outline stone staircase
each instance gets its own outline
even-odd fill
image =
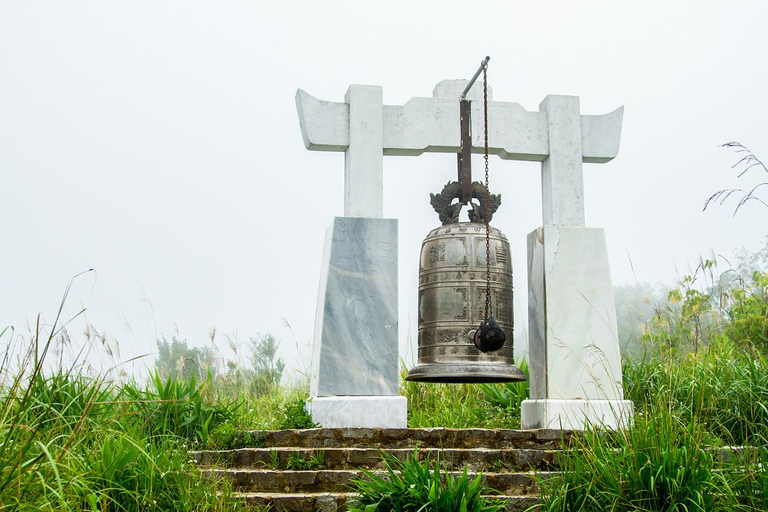
[[[439,457],[444,469],[458,475],[466,467],[471,477],[482,471],[487,486],[500,492],[492,497],[504,502],[507,511],[523,511],[538,504],[541,496],[536,478],[549,476],[558,470],[557,454],[574,434],[558,430],[503,430],[434,428],[430,429],[370,429],[364,428],[257,431],[247,433],[248,448],[219,451],[196,451],[191,453],[202,471],[217,479],[230,478],[237,497],[249,504],[279,512],[321,511],[326,512],[343,511],[354,497],[350,488],[353,480],[364,477],[363,469],[378,474],[386,474],[381,454],[385,452],[401,459],[415,453],[423,461],[429,453],[432,461]]]

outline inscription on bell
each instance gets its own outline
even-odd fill
[[[462,287],[463,288],[456,288],[455,291],[459,293],[462,297],[463,301],[463,306],[462,310],[460,314],[456,315],[455,320],[468,320],[467,314],[467,310],[466,297],[467,289]]]
[[[445,262],[445,245],[437,245],[430,248],[429,258],[431,263],[440,262]]]
[[[508,256],[506,250],[502,244],[497,244],[495,252],[496,256],[496,261],[500,264],[504,264],[504,265],[508,263]]]

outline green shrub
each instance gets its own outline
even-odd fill
[[[141,389],[132,384],[124,385],[123,392],[130,401],[131,410],[141,421],[149,436],[164,435],[174,435],[198,443],[207,443],[210,430],[232,418],[237,407],[233,404],[214,404],[206,396],[206,389],[211,383],[211,376],[200,386],[193,371],[187,379],[169,377],[164,380],[156,370],[150,380],[151,389]]]
[[[752,282],[743,288],[734,290],[732,294],[732,304],[728,310],[730,321],[724,331],[724,335],[735,342],[739,346],[751,351],[756,350],[761,352],[763,356],[768,356],[768,273],[755,271],[752,277]]]
[[[418,511],[451,512],[494,512],[504,507],[488,501],[482,495],[492,491],[484,487],[481,474],[470,480],[466,468],[457,478],[446,472],[441,472],[439,458],[433,463],[428,455],[423,464],[418,461],[416,450],[413,455],[402,461],[391,455],[383,454],[387,473],[385,478],[364,470],[365,478],[354,481],[354,490],[359,496],[350,508],[350,512],[414,512]]]
[[[263,436],[253,432],[244,430],[237,427],[232,423],[228,421],[211,430],[207,446],[210,449],[229,450],[243,448],[264,448],[265,444]]]
[[[512,411],[519,411],[523,401],[529,398],[529,368],[526,360],[522,359],[517,365],[520,370],[525,374],[527,380],[520,382],[510,382],[502,384],[480,384],[479,387],[484,396],[485,400],[491,405]]]
[[[306,429],[319,427],[318,425],[312,421],[311,415],[307,412],[305,405],[306,398],[300,396],[295,398],[286,404],[284,410],[282,423],[280,425],[280,429]]]

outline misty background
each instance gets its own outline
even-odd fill
[[[715,259],[724,271],[734,262],[736,249],[759,250],[766,236],[768,208],[753,200],[733,216],[738,197],[701,212],[705,199],[722,188],[750,188],[768,178],[759,168],[737,177],[737,154],[718,145],[737,140],[766,160],[767,3],[758,1],[712,2],[428,2],[210,2],[169,0],[160,2],[48,1],[0,2],[0,329],[13,326],[0,343],[29,343],[39,313],[44,326],[51,326],[70,277],[92,268],[74,280],[62,314],[74,353],[88,338],[104,340],[115,362],[148,355],[124,365],[130,374],[152,366],[157,339],[177,337],[197,347],[214,341],[223,358],[246,357],[230,349],[267,332],[277,337],[288,370],[305,371],[310,357],[324,232],[334,217],[343,215],[343,153],[310,152],[303,147],[294,100],[297,87],[322,100],[342,102],[349,83],[382,85],[385,104],[401,105],[415,96],[428,96],[441,79],[469,78],[485,55],[491,55],[488,77],[496,100],[517,102],[532,112],[547,94],[578,95],[582,114],[602,114],[626,106],[618,158],[606,164],[584,164],[586,226],[605,228],[614,285],[672,285],[704,258]],[[399,328],[402,359],[409,365],[415,360],[418,253],[422,239],[439,223],[428,198],[457,174],[454,155],[384,158],[384,217],[399,219]],[[491,189],[504,200],[493,222],[511,241],[515,274],[516,347],[523,351],[527,323],[526,234],[541,225],[540,163],[504,161],[491,157]]]

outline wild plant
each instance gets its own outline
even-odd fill
[[[290,470],[315,470],[322,469],[325,465],[325,451],[321,450],[318,450],[309,457],[305,458],[298,452],[291,453],[288,458],[286,464],[286,468]]]
[[[705,437],[694,422],[684,422],[662,403],[655,403],[656,407],[639,410],[632,425],[616,435],[609,435],[598,426],[587,429],[583,436],[575,438],[562,457],[560,475],[543,481],[543,511],[552,512],[611,510],[656,511],[713,511],[716,479],[713,472],[713,456],[704,446]]]
[[[752,281],[742,288],[738,288],[733,291],[731,304],[728,310],[729,322],[724,331],[724,335],[738,344],[746,350],[753,351],[759,351],[764,355],[768,356],[768,273],[755,271],[752,276]]]
[[[495,385],[425,383],[404,381],[409,369],[402,367],[400,393],[408,399],[408,426],[414,428],[442,427],[451,428],[519,428],[520,424],[519,406],[510,405],[527,392],[527,382],[513,383],[500,388]]]
[[[741,457],[737,457],[732,463],[725,465],[723,475],[723,488],[727,490],[727,496],[733,509],[740,511],[759,511],[768,510],[768,447],[763,440],[763,445],[742,451]]]
[[[526,375],[526,380],[521,382],[510,382],[502,384],[480,384],[479,388],[483,394],[486,401],[492,405],[512,411],[519,411],[523,401],[529,398],[529,367],[524,357],[515,365]]]
[[[483,495],[493,492],[482,484],[482,474],[470,479],[466,469],[456,477],[447,472],[441,471],[439,457],[433,462],[428,454],[424,463],[418,461],[417,451],[412,456],[407,456],[404,461],[388,454],[382,454],[387,474],[383,477],[368,471],[364,471],[365,477],[354,482],[353,489],[358,495],[353,505],[349,508],[350,512],[366,512],[383,511],[392,512],[441,511],[494,512],[502,509],[502,506],[486,499]]]
[[[148,436],[142,418],[133,412],[122,391],[106,379],[85,376],[85,365],[75,361],[70,367],[46,363],[54,340],[61,331],[58,317],[45,336],[38,321],[33,337],[21,354],[18,366],[8,353],[16,340],[9,340],[8,348],[0,366],[0,508],[25,511],[81,510],[130,511],[198,511],[234,510],[228,487],[217,489],[197,471],[178,437],[171,435]],[[0,338],[13,330],[6,329],[0,333]]]
[[[757,272],[753,283],[744,288],[736,287],[720,292],[715,323],[712,314],[712,300],[705,298],[705,294],[691,291],[692,278],[684,279],[682,289],[673,292],[681,299],[674,310],[668,308],[666,317],[659,316],[646,334],[648,349],[641,360],[625,360],[623,370],[626,396],[640,406],[648,405],[648,397],[664,396],[676,414],[685,421],[696,421],[716,440],[732,444],[748,443],[768,427],[768,359],[760,347],[767,319],[764,312],[768,309],[765,287],[768,282],[764,274]],[[660,319],[673,319],[665,322],[659,329]]]
[[[280,425],[280,429],[306,429],[319,427],[319,425],[313,422],[311,416],[306,409],[305,403],[305,399],[299,396],[286,403],[283,412],[283,420]]]
[[[142,389],[133,384],[127,384],[121,389],[127,398],[130,409],[140,420],[144,428],[149,436],[164,435],[174,435],[198,443],[207,443],[211,429],[233,418],[236,405],[231,403],[223,404],[215,404],[207,396],[207,390],[212,381],[210,374],[204,382],[199,383],[194,372],[190,373],[186,379],[169,377],[164,380],[156,370],[150,379],[150,388]]]

